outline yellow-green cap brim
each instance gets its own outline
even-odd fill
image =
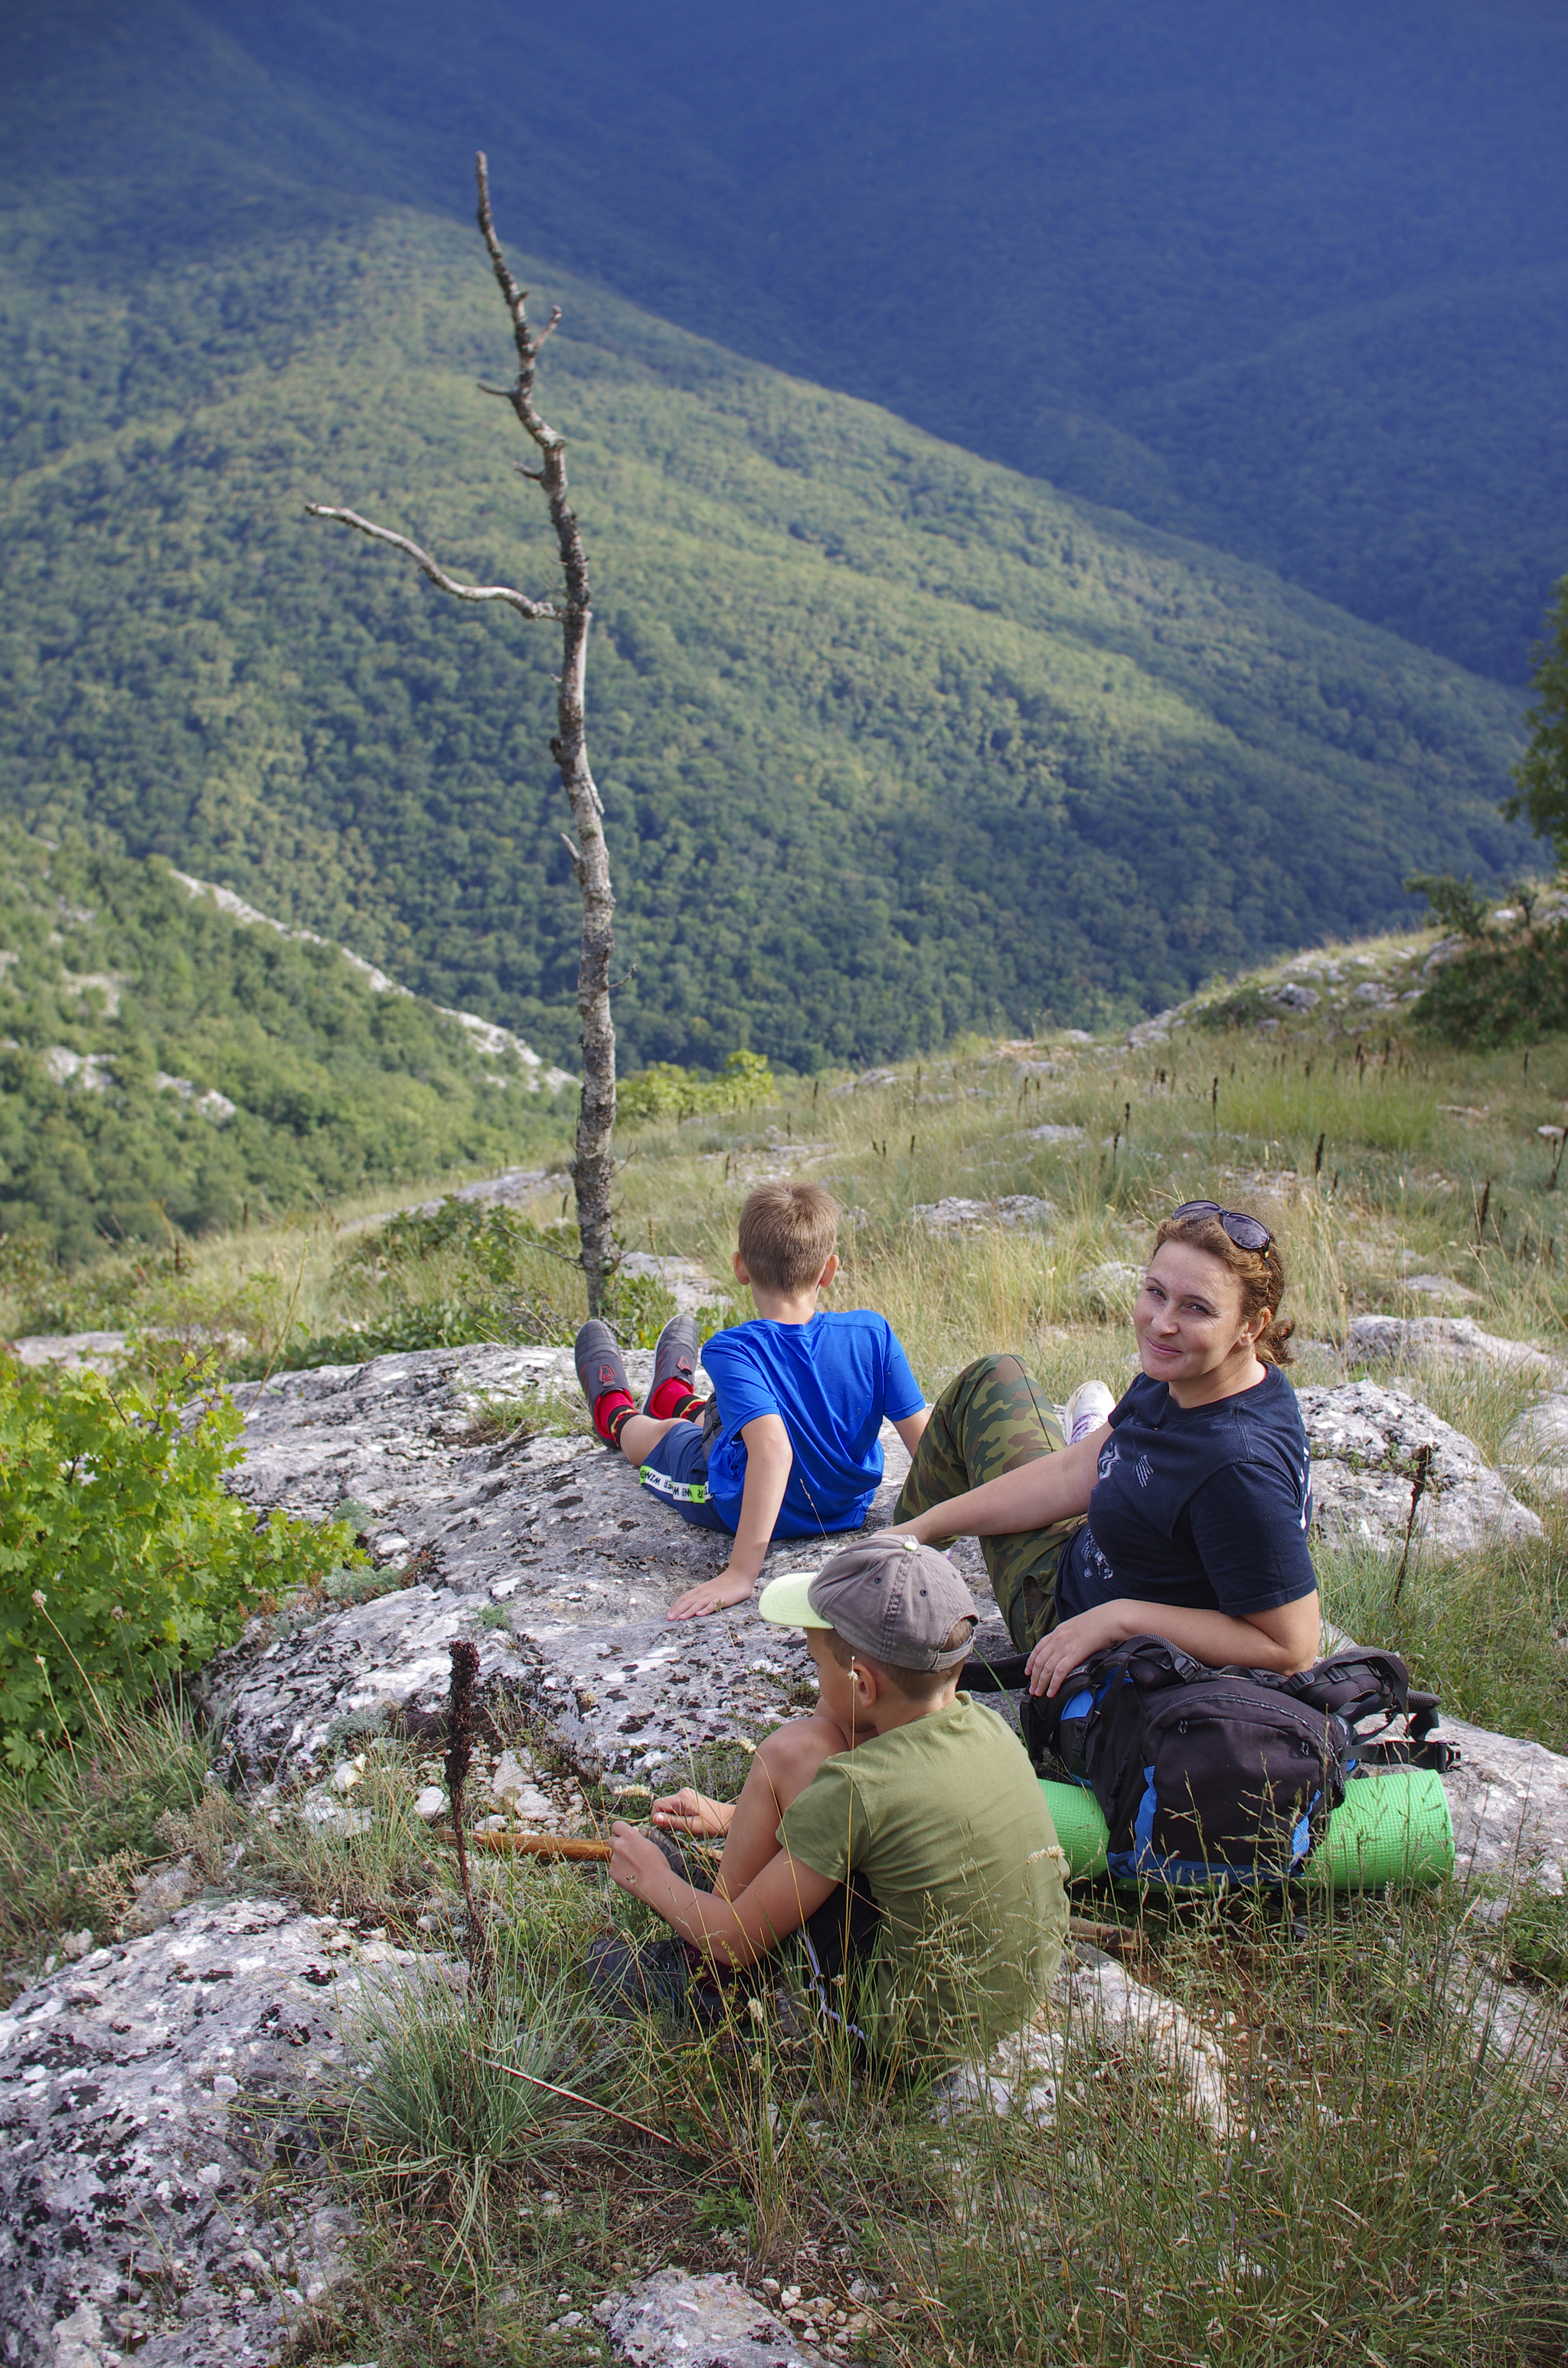
[[[807,1629],[826,1630],[833,1624],[814,1611],[809,1602],[809,1589],[819,1573],[814,1569],[786,1573],[768,1582],[757,1602],[758,1616],[773,1624]]]

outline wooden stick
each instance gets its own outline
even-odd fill
[[[501,1833],[475,1833],[469,1837],[471,1850],[504,1854],[521,1854],[550,1860],[605,1862],[612,1856],[612,1844],[607,1839],[538,1834]]]
[[[611,1858],[613,1846],[609,1840],[591,1838],[508,1832],[473,1833],[468,1838],[471,1850],[503,1854],[527,1855],[547,1860],[585,1862],[606,1862]],[[717,1857],[717,1850],[702,1842],[688,1842],[687,1847],[706,1851],[710,1857]],[[450,1841],[451,1837],[443,1831],[436,1839]]]

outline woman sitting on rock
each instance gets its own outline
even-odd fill
[[[1135,1634],[1156,1634],[1203,1663],[1293,1671],[1320,1653],[1318,1588],[1306,1541],[1312,1515],[1309,1452],[1293,1390],[1283,1372],[1291,1325],[1278,1320],[1285,1278],[1277,1247],[1260,1220],[1207,1201],[1186,1203],[1160,1224],[1133,1317],[1142,1371],[1116,1405],[1103,1384],[1088,1383],[1067,1408],[1071,1442],[1022,1364],[1014,1356],[987,1356],[960,1372],[934,1406],[898,1503],[894,1527],[928,1543],[962,1534],[979,1537],[997,1602],[1028,1667],[1031,1691],[1050,1694],[1087,1657]]]

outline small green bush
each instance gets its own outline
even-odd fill
[[[1223,998],[1201,1007],[1196,1014],[1198,1023],[1211,1033],[1255,1026],[1262,1019],[1280,1016],[1261,989],[1254,985],[1248,985]]]
[[[1478,941],[1488,933],[1493,900],[1476,890],[1471,874],[1461,881],[1452,874],[1437,875],[1419,873],[1409,875],[1403,883],[1406,893],[1426,897],[1436,923],[1447,931]]]
[[[1532,1042],[1543,1036],[1568,1030],[1568,924],[1479,943],[1439,968],[1415,1010],[1418,1021],[1452,1045],[1486,1049],[1518,1042]]]
[[[622,1122],[637,1123],[748,1109],[778,1098],[778,1085],[766,1056],[741,1048],[729,1055],[722,1072],[712,1074],[660,1061],[632,1074],[617,1083],[617,1112]]]
[[[138,1702],[199,1665],[234,1637],[257,1605],[357,1558],[347,1529],[336,1524],[312,1525],[274,1513],[264,1524],[222,1486],[222,1474],[239,1460],[240,1415],[226,1396],[183,1402],[174,1379],[113,1387],[91,1372],[51,1381],[0,1360],[0,1740],[11,1768],[34,1769],[51,1747],[102,1725],[119,1703]]]

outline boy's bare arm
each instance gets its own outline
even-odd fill
[[[770,1952],[829,1897],[836,1885],[780,1849],[733,1903],[715,1893],[699,1892],[676,1875],[658,1849],[631,1825],[618,1821],[611,1828],[612,1855],[608,1870],[612,1879],[666,1919],[678,1935],[700,1948],[721,1966],[746,1966]]]
[[[750,1599],[761,1572],[792,1468],[793,1455],[783,1417],[770,1413],[744,1425],[740,1434],[746,1446],[747,1463],[739,1520],[727,1566],[714,1578],[684,1593],[671,1607],[667,1616],[671,1621],[699,1617]]]
[[[930,1409],[923,1406],[911,1416],[895,1419],[893,1426],[906,1451],[913,1456],[930,1417]]]

